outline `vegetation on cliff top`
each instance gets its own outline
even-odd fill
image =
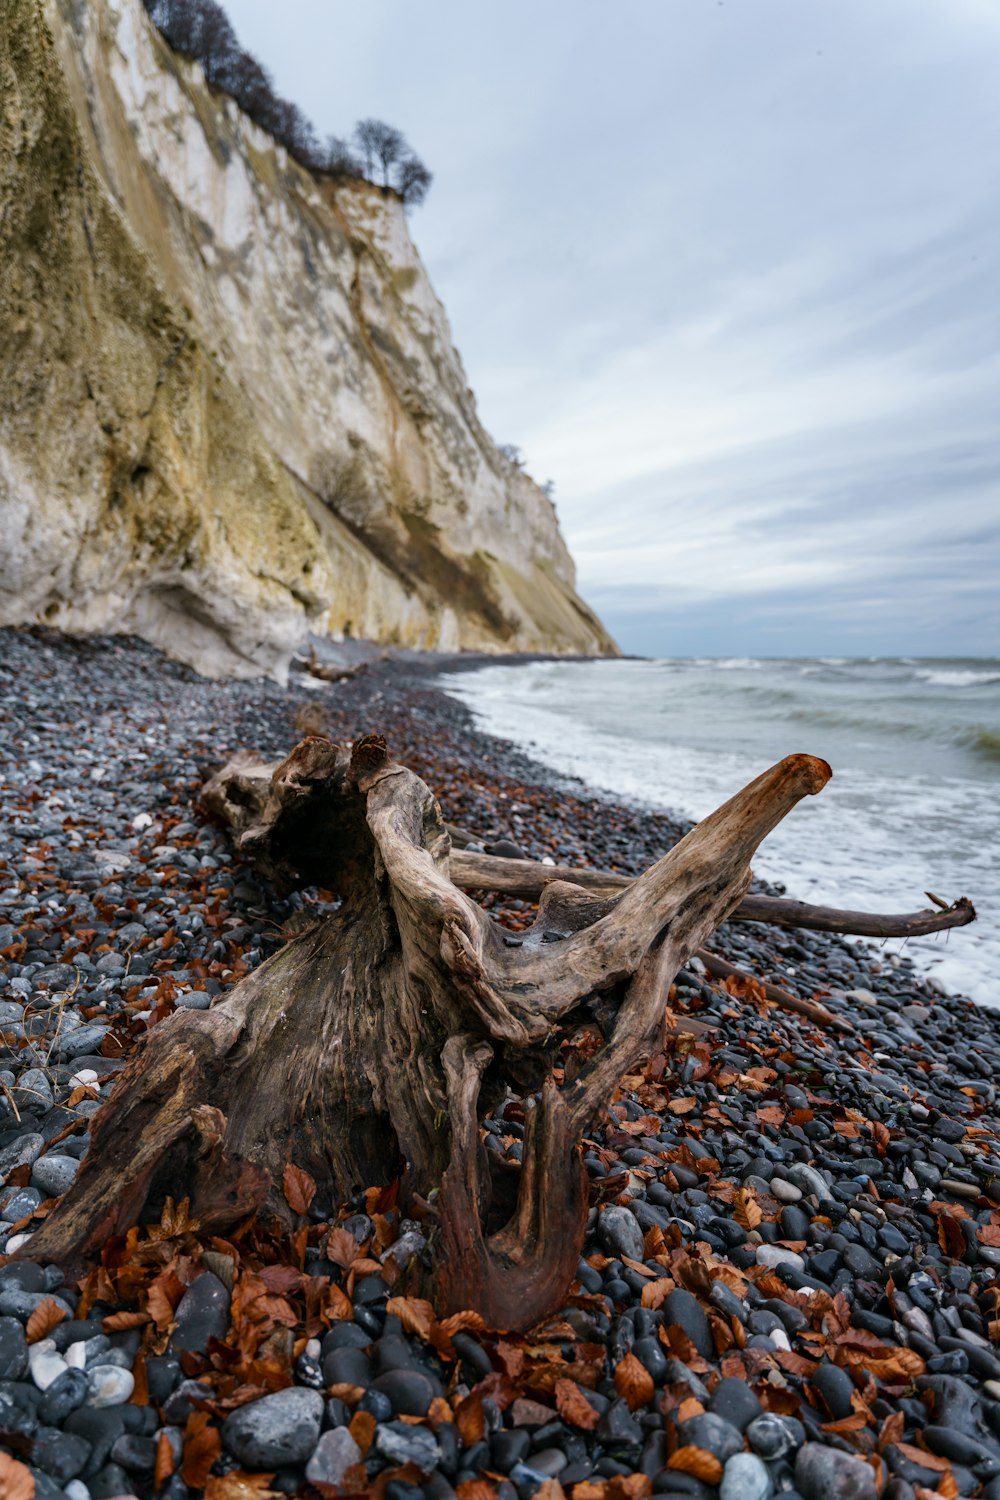
[[[311,121],[297,105],[278,94],[268,70],[241,45],[222,7],[214,0],[142,0],[151,19],[172,50],[199,61],[208,83],[230,95],[253,121],[284,145],[295,160],[312,172],[366,180],[398,195],[407,207],[423,202],[433,177],[398,129],[374,118],[357,122],[350,141],[331,135],[321,142]]]

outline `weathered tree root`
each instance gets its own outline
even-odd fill
[[[629,888],[607,895],[559,881],[546,885],[535,924],[517,939],[498,925],[449,879],[449,842],[435,798],[414,774],[389,760],[383,740],[368,736],[348,751],[320,738],[306,739],[275,769],[245,755],[225,768],[205,789],[205,801],[233,827],[239,850],[284,885],[317,884],[342,896],[341,907],[277,953],[207,1012],[181,1012],[153,1027],[94,1123],[91,1148],[73,1186],[24,1249],[30,1256],[73,1266],[93,1255],[107,1237],[136,1221],[150,1195],[188,1196],[201,1227],[222,1228],[258,1207],[290,1218],[282,1193],[283,1168],[291,1161],[316,1179],[318,1206],[332,1207],[363,1186],[401,1179],[401,1204],[430,1200],[438,1221],[423,1286],[441,1312],[474,1306],[496,1327],[525,1328],[559,1305],[572,1281],[584,1235],[587,1199],[580,1144],[622,1078],[658,1045],[672,976],[744,897],[756,846],[802,797],[822,790],[831,772],[825,762],[800,754],[780,762],[710,816]],[[479,1128],[480,1114],[505,1094],[508,1078],[532,1075],[542,1084],[528,1100],[523,1160],[514,1215],[497,1233],[487,1233],[492,1186]],[[617,1015],[601,1052],[562,1089],[552,1079],[552,1057],[596,992]]]
[[[859,936],[904,938],[927,935],[969,924],[977,919],[974,904],[965,896],[950,904],[931,896],[937,909],[898,914],[883,914],[819,906],[796,900],[747,893],[730,915],[729,921],[750,922]],[[526,900],[537,900],[546,886],[556,881],[567,881],[596,892],[607,893],[627,889],[635,879],[615,871],[549,865],[534,861],[497,857],[456,848],[451,855],[451,877],[463,889],[494,891]]]

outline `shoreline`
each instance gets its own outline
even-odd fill
[[[1000,1112],[990,1059],[1000,1053],[1000,1013],[937,991],[905,961],[883,963],[859,940],[730,923],[710,946],[740,968],[789,987],[788,966],[856,1031],[844,1038],[711,981],[694,960],[678,977],[670,1003],[686,1033],[669,1044],[662,1072],[628,1080],[585,1152],[594,1205],[576,1292],[555,1341],[592,1414],[575,1423],[524,1359],[515,1375],[495,1335],[474,1333],[452,1361],[400,1326],[378,1285],[350,1323],[337,1323],[287,1365],[278,1394],[311,1409],[348,1366],[370,1383],[375,1435],[366,1454],[369,1480],[403,1462],[406,1434],[427,1475],[422,1492],[448,1500],[467,1479],[486,1480],[500,1500],[524,1500],[551,1478],[574,1500],[574,1485],[633,1483],[605,1499],[684,1494],[709,1500],[738,1452],[749,1478],[817,1500],[840,1494],[814,1478],[816,1465],[859,1481],[858,1463],[930,1489],[950,1467],[963,1496],[1000,1474],[1000,1365],[993,1311],[1000,1256]],[[211,1004],[280,944],[279,926],[325,904],[316,891],[277,901],[197,807],[197,788],[209,764],[242,747],[282,756],[317,714],[334,738],[383,731],[393,752],[432,785],[449,820],[481,836],[512,838],[531,857],[640,872],[686,830],[680,819],[623,805],[548,773],[521,750],[476,730],[470,711],[433,685],[441,664],[391,659],[325,691],[263,682],[208,682],[141,643],[117,638],[82,642],[5,630],[0,633],[0,836],[1,1070],[21,1121],[2,1102],[0,1214],[0,1253],[75,1173],[91,1119],[148,1020]],[[193,1408],[180,1393],[184,1379],[200,1379],[215,1402],[229,1377],[204,1354],[156,1353],[156,1390],[118,1430],[127,1402],[51,1415],[32,1368],[96,1337],[87,1369],[131,1371],[145,1333],[105,1330],[101,1314],[144,1305],[147,1284],[78,1318],[79,1291],[28,1259],[0,1265],[0,1356],[12,1351],[0,1383],[0,1420],[11,1406],[33,1432],[51,1428],[54,1451],[86,1453],[77,1474],[102,1494],[155,1492],[142,1453],[121,1439],[185,1429]],[[374,1400],[390,1343],[407,1370],[437,1385],[454,1405],[491,1370],[511,1388],[481,1437],[442,1436]],[[355,1407],[327,1393],[309,1455],[268,1459],[293,1492],[331,1433],[347,1433]],[[22,1326],[46,1295],[66,1307],[51,1348],[20,1359]],[[487,1123],[498,1152],[516,1160],[520,1143],[516,1112]],[[527,919],[525,904],[493,898],[488,909],[513,930]],[[684,1446],[708,1452],[701,1479],[669,1464]],[[614,1378],[628,1354],[640,1367],[632,1405]],[[346,1285],[340,1269],[310,1247],[309,1274]],[[353,1361],[331,1340],[337,1327],[366,1334]],[[238,1457],[233,1428],[223,1428],[222,1464]],[[365,1230],[364,1199],[340,1215]],[[215,1323],[212,1332],[237,1350],[240,1332]],[[222,1429],[227,1408],[208,1407]]]

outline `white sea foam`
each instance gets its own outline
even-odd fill
[[[992,672],[963,669],[956,670],[930,669],[920,669],[914,674],[920,679],[934,686],[961,688],[1000,683],[1000,674]]]
[[[817,903],[878,911],[912,911],[925,906],[927,889],[949,899],[968,894],[977,905],[981,920],[973,926],[922,939],[881,943],[886,953],[906,952],[944,984],[986,1003],[1000,1005],[1000,877],[995,852],[1000,846],[1000,779],[996,767],[961,748],[957,710],[942,719],[923,699],[912,703],[913,671],[875,658],[826,675],[801,676],[802,662],[758,662],[743,668],[696,661],[651,662],[539,663],[452,675],[442,685],[469,705],[483,729],[518,743],[549,767],[631,802],[664,807],[697,820],[783,754],[804,749],[824,756],[834,767],[834,779],[820,797],[806,799],[764,843],[754,864],[758,875],[785,883],[791,895]],[[986,703],[976,694],[976,720],[1000,724],[1000,693]],[[919,692],[949,690],[925,677]],[[997,684],[1000,673],[977,669],[977,675]]]

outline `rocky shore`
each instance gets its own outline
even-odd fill
[[[0,1263],[0,1495],[102,1500],[122,1494],[237,1500],[282,1493],[558,1500],[726,1499],[899,1500],[928,1495],[1000,1497],[1000,1145],[995,1077],[1000,1011],[940,993],[902,957],[846,939],[735,923],[716,934],[713,950],[752,975],[812,997],[854,1028],[841,1033],[773,1008],[753,984],[710,982],[695,960],[677,979],[669,1050],[627,1080],[585,1153],[593,1191],[590,1234],[568,1305],[543,1328],[517,1338],[464,1319],[443,1323],[395,1286],[397,1267],[424,1245],[421,1226],[398,1217],[390,1192],[362,1191],[333,1215],[316,1207],[294,1239],[246,1230],[204,1241],[169,1201],[158,1226],[109,1247],[99,1269],[78,1283],[27,1258]],[[197,801],[205,770],[239,747],[280,757],[308,729],[346,738],[377,731],[438,793],[447,818],[484,843],[509,842],[531,857],[640,872],[685,831],[666,816],[616,805],[553,779],[514,748],[477,733],[466,711],[434,688],[434,663],[389,659],[342,683],[207,682],[140,643],[2,631],[0,649],[0,1254],[30,1253],[30,1232],[76,1175],[92,1119],[138,1039],[178,1007],[205,1008],[261,962],[329,895],[309,890],[279,901],[232,853]],[[516,1159],[523,1133],[523,1103],[512,1098],[487,1125],[486,1149]],[[526,919],[522,904],[492,897],[491,910],[514,929]]]

